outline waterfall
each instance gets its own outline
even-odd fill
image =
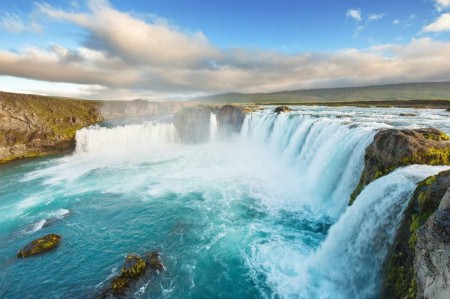
[[[363,170],[365,149],[372,141],[376,131],[370,127],[346,124],[340,119],[317,118],[305,115],[291,113],[278,115],[269,111],[264,111],[251,114],[245,118],[241,133],[241,140],[248,140],[269,147],[279,155],[280,161],[294,167],[298,173],[302,174],[303,178],[299,183],[306,194],[314,194],[315,201],[319,198],[324,204],[329,206],[330,215],[337,217],[344,211],[347,206],[350,195],[356,186]]]
[[[416,187],[416,184],[426,178],[439,172],[450,168],[446,166],[413,165],[398,170],[369,184],[360,194],[353,205],[347,209],[337,223],[333,225],[329,231],[326,239],[314,256],[310,259],[307,267],[310,275],[311,297],[318,298],[328,298],[325,294],[333,294],[332,298],[376,298],[378,294],[380,271],[386,255],[392,242],[404,211]]]
[[[212,143],[216,141],[217,132],[218,128],[218,124],[216,114],[212,113],[211,112],[210,116],[209,135],[210,133],[210,142],[212,142]]]
[[[116,150],[135,149],[147,149],[177,142],[179,137],[173,124],[150,122],[146,122],[141,124],[134,124],[112,127],[104,127],[96,125],[76,131],[76,153],[89,152],[104,152]]]

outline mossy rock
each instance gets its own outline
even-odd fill
[[[124,295],[126,290],[129,289],[130,286],[128,277],[120,276],[121,277],[116,277],[111,283],[111,293],[115,295]]]
[[[358,185],[350,196],[350,206],[366,185],[379,178],[390,173],[400,167],[414,164],[433,165],[450,165],[450,139],[444,132],[431,128],[410,130],[388,129],[380,131],[375,135],[374,140],[366,150],[365,157],[365,166]]]
[[[440,202],[450,185],[450,171],[444,171],[434,176],[431,176],[419,183],[404,213],[404,215],[396,234],[394,241],[383,268],[383,275],[382,292],[380,298],[415,299],[419,291],[416,279],[416,273],[413,264],[416,252],[417,235],[419,228],[423,226],[431,216],[438,209]]]
[[[157,252],[152,252],[146,256],[147,262],[150,268],[154,270],[161,271],[165,268],[164,267],[162,263],[160,258],[160,254]]]
[[[134,278],[140,277],[140,276],[144,275],[148,267],[147,263],[142,257],[135,255],[128,255],[124,264],[121,271],[123,277]]]
[[[278,114],[282,113],[283,112],[288,112],[292,110],[287,106],[283,105],[281,106],[279,106],[274,109],[274,112]]]
[[[25,258],[31,256],[32,256],[46,252],[52,249],[57,247],[59,245],[61,238],[59,235],[55,234],[50,234],[35,240],[26,245],[26,246],[17,253],[17,257]]]

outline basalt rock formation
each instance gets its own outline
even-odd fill
[[[365,167],[360,179],[359,184],[351,195],[350,204],[353,202],[365,186],[376,179],[389,173],[399,167],[414,164],[443,165],[450,165],[450,138],[444,133],[438,130],[429,128],[429,129],[402,130],[398,129],[389,129],[380,131],[376,134],[372,143],[366,150],[365,159]]]
[[[35,240],[26,245],[26,246],[17,253],[17,257],[25,258],[28,257],[43,253],[55,248],[59,245],[61,237],[58,235],[54,234],[50,234]]]
[[[450,253],[450,171],[444,171],[419,183],[409,203],[397,232],[390,252],[386,260],[383,271],[383,278],[381,298],[446,298],[450,292],[450,266],[449,261]]]

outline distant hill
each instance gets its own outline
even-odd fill
[[[191,101],[210,103],[306,103],[350,102],[381,101],[429,100],[450,100],[450,82],[436,82],[434,83],[411,83],[373,86],[341,88],[315,89],[300,90],[276,92],[272,93],[257,93],[253,94],[237,93],[229,93],[195,98]]]

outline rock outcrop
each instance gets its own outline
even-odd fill
[[[234,133],[240,132],[243,123],[245,118],[245,114],[244,110],[242,106],[234,105],[223,105],[220,109],[217,115],[217,122],[218,120],[220,130],[229,132]]]
[[[444,133],[438,130],[429,128],[431,129],[402,130],[398,129],[389,129],[380,131],[376,134],[372,143],[366,150],[365,159],[365,167],[360,179],[359,184],[351,195],[350,204],[353,202],[365,186],[376,179],[389,173],[399,167],[414,164],[443,165],[450,165],[450,138]]]
[[[450,246],[450,238],[449,205],[450,171],[444,171],[419,183],[407,207],[384,266],[381,298],[438,298],[445,290],[448,294],[450,285],[449,280],[450,266],[449,262]]]
[[[283,112],[288,112],[292,110],[287,106],[283,105],[281,106],[279,106],[274,109],[274,112],[278,114],[282,113]]]
[[[211,112],[216,111],[217,107],[208,106],[202,105],[192,107],[187,107],[180,109],[175,113],[174,118],[174,124],[177,130],[179,136],[182,143],[190,144],[194,144],[201,143],[209,141],[210,135],[210,122]]]
[[[75,143],[75,134],[78,129],[106,120],[134,117],[140,117],[174,113],[179,107],[192,106],[193,102],[152,102],[141,100],[112,102],[94,101],[40,96],[0,92],[0,163],[16,159],[62,153],[73,150]]]
[[[448,189],[446,194],[442,200],[438,211],[435,212],[417,232],[417,240],[415,250],[414,267],[416,275],[418,288],[418,293],[420,297],[427,298],[445,299],[450,297],[450,208],[449,204],[450,198],[450,189]]]
[[[29,95],[21,95],[6,93],[0,93],[0,162],[26,157],[38,156],[59,153],[72,149],[74,146],[74,139],[76,130],[93,124],[102,120],[99,104],[92,101],[81,101]]]
[[[257,106],[235,105],[225,105],[221,107],[212,105],[199,105],[192,107],[186,107],[178,110],[174,116],[174,123],[180,138],[183,143],[194,144],[199,143],[208,142],[210,138],[211,113],[217,114],[216,115],[218,133],[219,139],[227,138],[234,134],[239,133],[242,127],[246,114],[259,109]]]
[[[104,289],[98,298],[116,298],[125,296],[130,294],[130,291],[138,286],[142,279],[146,278],[146,280],[150,279],[149,275],[154,275],[165,269],[162,263],[158,252],[151,252],[144,257],[144,258],[138,255],[128,255],[126,258],[121,270],[121,274],[112,279],[108,287]]]
[[[32,256],[43,253],[55,248],[59,245],[61,237],[59,235],[55,234],[50,234],[35,240],[26,245],[26,246],[17,253],[17,257],[24,258]]]

